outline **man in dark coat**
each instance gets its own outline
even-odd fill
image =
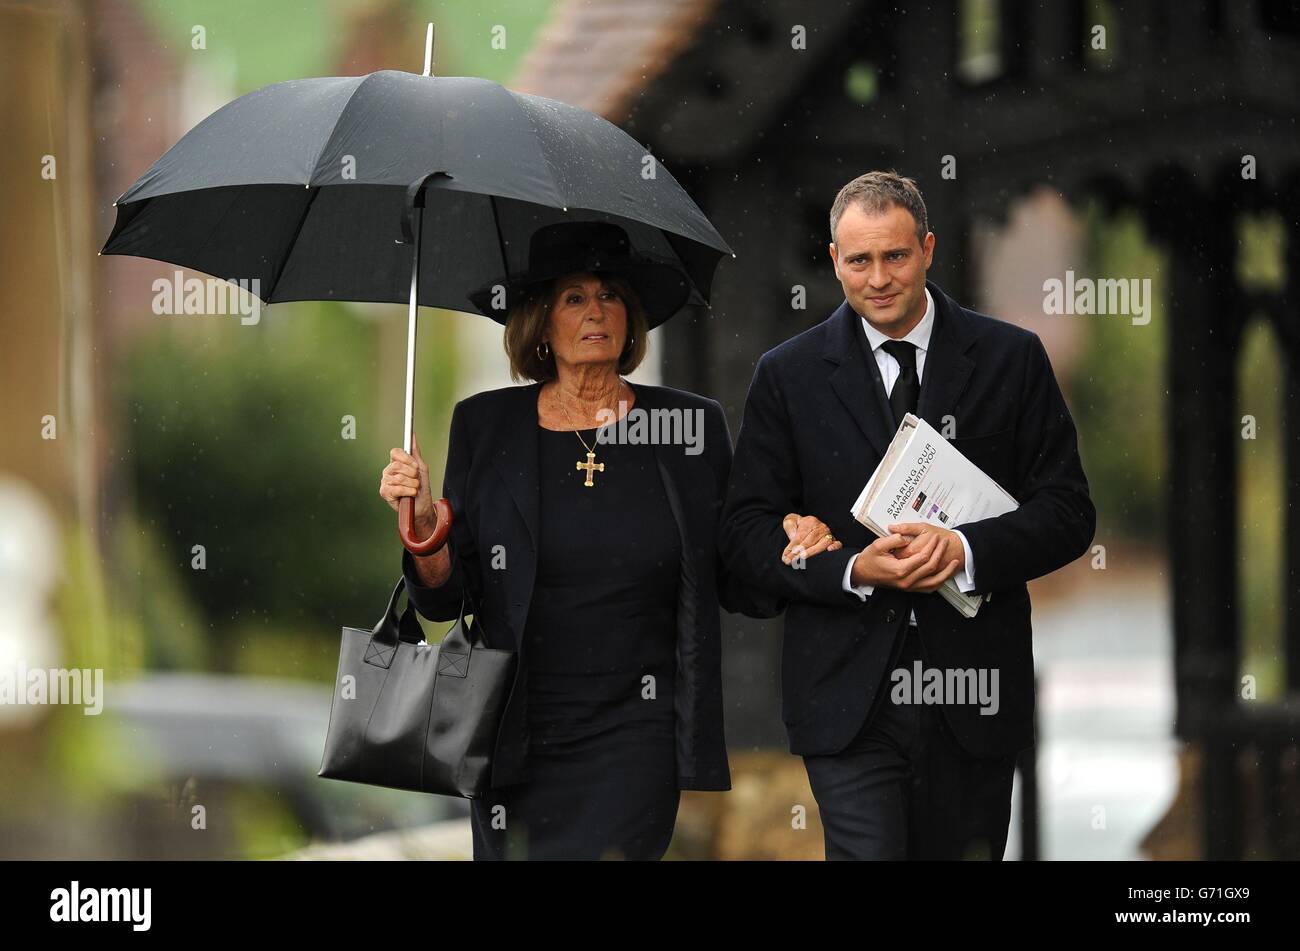
[[[1001,858],[1006,843],[1015,757],[1033,743],[1033,668],[1028,581],[1058,569],[1086,552],[1095,532],[1095,513],[1078,452],[1075,428],[1040,340],[1031,332],[962,307],[926,278],[935,242],[916,183],[893,173],[871,172],[844,186],[832,207],[830,253],[846,299],[826,320],[763,355],[754,373],[737,445],[722,530],[722,548],[733,570],[786,602],[782,666],[782,712],[793,754],[802,755],[819,808],[829,858]],[[950,528],[912,521],[885,527],[894,534],[877,539],[849,513],[907,411],[924,419],[1020,503],[1016,511]],[[844,547],[807,560],[774,556],[792,527],[781,523],[790,511],[822,518]],[[949,577],[964,591],[987,596],[974,618],[965,618],[936,592]]]

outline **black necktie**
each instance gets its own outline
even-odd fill
[[[916,413],[920,387],[916,364],[916,345],[905,341],[889,340],[881,344],[882,349],[894,357],[900,367],[900,372],[889,394],[889,402],[895,418],[895,424],[900,426],[906,413]]]

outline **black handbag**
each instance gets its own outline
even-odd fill
[[[426,644],[410,598],[399,621],[394,609],[405,582],[399,579],[382,618],[372,631],[343,627],[338,668],[320,777],[475,799],[488,789],[491,779],[491,761],[500,718],[513,681],[516,652],[484,647],[479,636],[477,618],[472,626],[466,623],[464,599],[458,619],[439,645]]]

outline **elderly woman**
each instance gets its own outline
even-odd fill
[[[676,271],[631,255],[625,232],[613,224],[569,223],[543,228],[532,239],[526,281],[510,283],[504,340],[513,377],[533,384],[484,392],[457,403],[452,415],[443,492],[456,513],[448,546],[430,556],[402,555],[409,598],[429,620],[454,620],[468,591],[479,612],[476,621],[488,645],[518,651],[517,677],[502,715],[492,765],[492,794],[471,803],[475,859],[661,858],[671,840],[681,789],[725,790],[731,787],[724,743],[718,606],[763,617],[776,613],[775,603],[722,575],[714,539],[732,457],[729,435],[719,403],[687,392],[625,381],[645,356],[647,331],[683,306],[687,289]],[[413,440],[413,456],[394,448],[379,493],[394,509],[402,496],[414,496],[415,525],[423,538],[434,524],[429,472]],[[658,411],[702,423],[693,445],[618,439],[620,418]],[[809,557],[839,546],[819,520],[803,516],[790,538]]]

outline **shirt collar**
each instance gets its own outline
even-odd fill
[[[924,291],[926,300],[926,310],[921,320],[902,340],[914,344],[918,351],[924,352],[928,350],[928,345],[933,327],[935,311],[934,303],[927,286]],[[872,326],[865,317],[859,316],[872,350],[876,350],[885,342],[892,339]]]

